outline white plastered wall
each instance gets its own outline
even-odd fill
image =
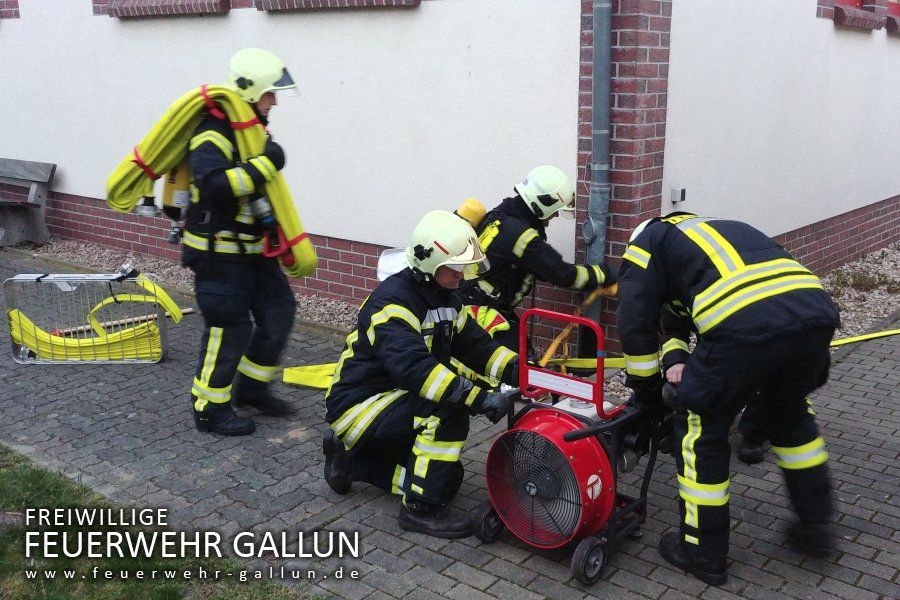
[[[287,153],[285,174],[308,232],[387,245],[404,245],[412,228],[424,211],[440,208],[454,209],[462,199],[474,195],[489,207],[512,193],[512,186],[537,164],[555,163],[574,177],[576,168],[580,3],[574,0],[425,0],[418,9],[331,11],[279,14],[242,9],[218,16],[123,20],[93,15],[89,0],[20,0],[21,19],[0,22],[0,112],[0,156],[58,163],[56,191],[103,199],[107,176],[178,96],[201,83],[221,83],[231,54],[242,47],[261,46],[281,56],[300,85],[300,97],[282,98],[272,114],[270,128]],[[574,254],[575,223],[555,221],[550,240],[570,258]]]
[[[667,125],[663,187],[663,213],[674,209],[746,220],[773,236],[900,194],[896,163],[900,154],[900,121],[897,117],[897,100],[900,96],[900,39],[882,31],[864,32],[836,28],[832,21],[815,17],[817,0],[679,0],[673,3]],[[676,206],[669,201],[671,188],[686,188],[686,201]]]

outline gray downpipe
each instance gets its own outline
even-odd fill
[[[610,145],[611,27],[612,13],[611,0],[594,0],[593,6],[592,145],[590,169],[591,176],[587,214],[587,218],[583,225],[582,234],[586,242],[586,264],[599,264],[605,257],[607,219],[611,194],[610,173]],[[587,307],[583,314],[587,317],[597,321],[600,315],[600,299]]]

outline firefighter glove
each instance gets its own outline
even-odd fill
[[[487,392],[472,406],[474,414],[484,414],[493,423],[497,423],[508,413],[509,407],[509,395],[498,392]]]
[[[666,407],[673,411],[678,410],[678,397],[677,386],[667,382],[663,386],[661,392],[661,397],[662,401]]]
[[[631,386],[634,390],[634,404],[639,408],[652,411],[664,410],[663,396],[662,392],[663,384],[663,380],[661,376],[656,376],[645,380],[638,383],[636,382]]]
[[[285,165],[285,155],[281,146],[275,142],[269,137],[267,139],[263,153],[273,164],[277,170],[281,170]]]

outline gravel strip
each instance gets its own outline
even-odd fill
[[[165,288],[172,288],[193,296],[194,275],[192,271],[171,260],[147,255],[139,254],[80,241],[60,239],[54,240],[33,250],[33,256],[46,258],[86,267],[99,272],[117,272],[124,262],[129,262],[143,273],[156,277]],[[295,294],[298,304],[298,316],[301,320],[318,324],[348,332],[356,323],[358,306],[343,302],[315,296],[303,296]]]
[[[900,243],[873,253],[833,271],[822,281],[841,311],[842,327],[836,334],[837,338],[855,336],[866,332],[900,309]],[[73,240],[54,240],[34,250],[34,256],[56,260],[86,267],[101,272],[117,272],[124,262],[130,262],[141,271],[157,277],[163,286],[190,293],[193,287],[193,273],[173,261]],[[348,332],[355,324],[359,306],[316,296],[302,296],[297,294],[299,319]],[[613,401],[626,399],[631,393],[624,386],[624,373],[620,373],[607,380],[606,395]]]

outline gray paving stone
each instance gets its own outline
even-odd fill
[[[453,562],[453,560],[440,554],[419,546],[413,546],[401,556],[420,567],[436,572],[442,571]]]
[[[460,562],[455,562],[442,572],[445,575],[451,577],[459,582],[468,584],[478,589],[486,589],[498,579],[490,572],[485,565],[484,569],[475,568]]]
[[[609,580],[610,583],[614,584],[626,589],[641,593],[643,595],[652,598],[659,598],[666,590],[666,586],[650,579],[638,576],[625,570],[618,570]]]
[[[503,580],[499,580],[487,590],[488,593],[497,598],[508,600],[541,600],[542,596],[536,593],[532,592],[521,586],[511,582]]]
[[[576,598],[584,598],[586,594],[584,590],[552,580],[543,576],[539,576],[529,584],[528,589],[532,591],[554,600],[566,600]]]
[[[824,591],[832,594],[840,598],[844,598],[848,600],[877,600],[880,594],[862,589],[862,588],[829,578],[822,582],[819,588]]]
[[[483,567],[486,571],[497,577],[502,581],[506,581],[527,587],[527,585],[539,575],[533,571],[529,570],[500,558],[495,558],[488,563]]]
[[[248,525],[256,530],[359,531],[363,553],[358,559],[324,559],[322,571],[342,564],[360,571],[360,580],[316,580],[308,590],[326,597],[367,598],[531,598],[684,598],[867,598],[891,595],[900,575],[900,535],[894,525],[900,514],[897,492],[900,481],[900,338],[882,338],[854,346],[833,365],[831,381],[812,396],[819,423],[827,442],[838,496],[835,520],[840,552],[825,561],[809,561],[783,546],[783,531],[794,518],[780,472],[770,454],[761,465],[749,466],[732,460],[732,526],[730,583],[717,590],[671,568],[656,551],[659,535],[678,524],[673,458],[661,456],[651,485],[644,539],[626,542],[608,564],[607,579],[585,590],[571,578],[571,547],[551,552],[533,550],[507,531],[492,545],[474,540],[444,540],[402,531],[396,523],[397,499],[358,482],[346,497],[333,494],[322,479],[320,440],[325,427],[323,393],[278,383],[278,391],[295,405],[297,413],[283,420],[253,415],[258,424],[257,434],[246,438],[220,438],[198,433],[192,426],[188,391],[196,361],[201,319],[195,315],[171,327],[167,360],[155,365],[70,365],[51,369],[18,364],[0,353],[0,441],[40,463],[93,486],[118,503],[141,507],[153,503],[170,506],[174,526],[213,529],[229,535]],[[466,477],[454,506],[468,510],[486,500],[484,464],[491,442],[504,428],[475,418],[463,456]],[[291,335],[284,364],[333,362],[343,348],[343,339],[321,330],[298,328]],[[39,262],[11,252],[0,252],[0,280],[18,272],[46,272]],[[619,489],[634,494],[638,472],[622,475]],[[6,320],[0,320],[0,338],[8,335]],[[191,298],[178,298],[183,305],[193,305]]]
[[[409,573],[412,580],[417,582],[429,590],[436,593],[445,594],[451,589],[459,583],[451,578],[425,567],[415,566]]]

